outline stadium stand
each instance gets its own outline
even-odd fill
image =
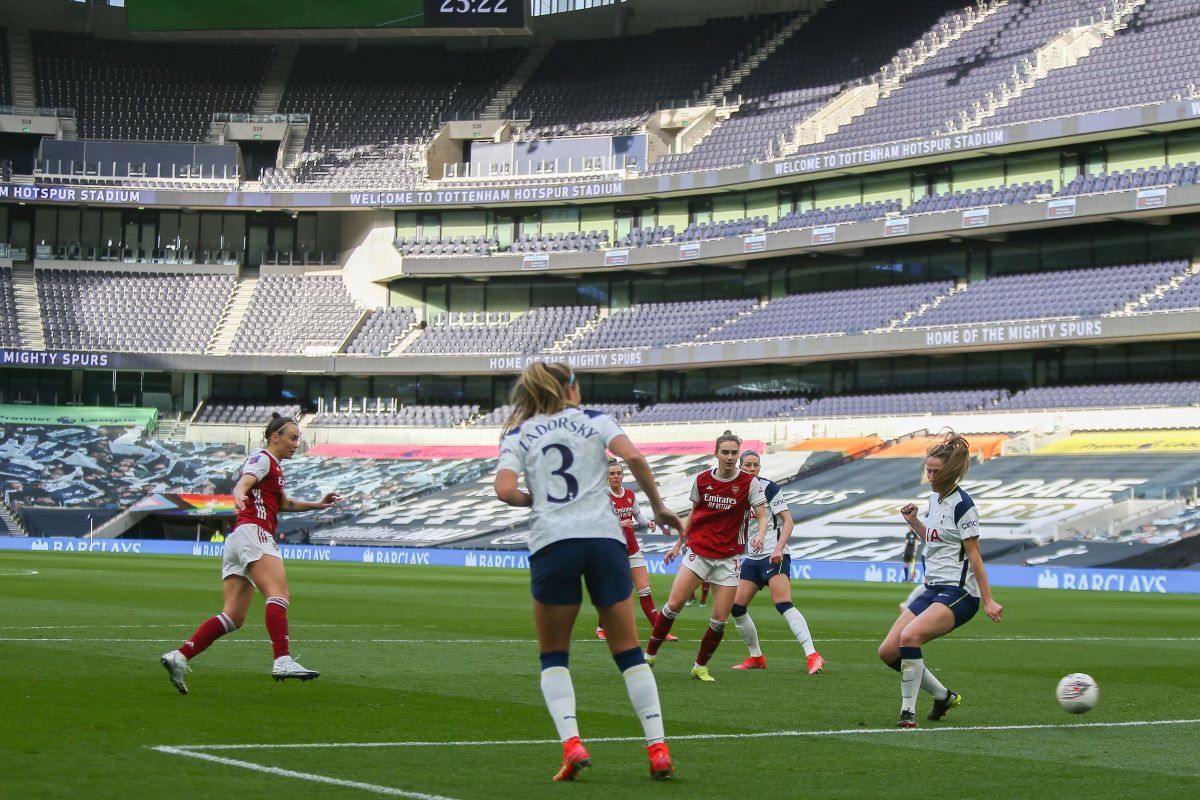
[[[791,295],[768,302],[751,313],[740,316],[729,323],[697,336],[695,341],[706,342],[733,341],[826,334],[856,333],[889,327],[905,316],[948,295],[954,286],[949,283],[921,283],[910,285],[877,287]]]
[[[96,351],[197,354],[203,353],[237,280],[232,273],[216,274],[108,272],[94,269],[79,270],[42,267],[35,272],[46,345],[52,349]]]
[[[316,188],[357,190],[370,189],[403,189],[416,187],[423,179],[426,168],[424,158],[425,146],[418,142],[405,142],[380,145],[361,145],[345,149],[302,153],[292,168],[265,168],[259,177],[262,188],[269,191],[290,191]]]
[[[911,318],[902,326],[907,327],[1073,316],[1093,316],[1121,310],[1128,304],[1139,300],[1141,296],[1184,276],[1190,268],[1189,262],[1180,260],[1132,265],[997,276],[969,284],[966,290]]]
[[[10,81],[11,71],[8,48],[8,30],[0,25],[0,105],[7,106],[12,104],[12,95]]]
[[[1077,22],[1099,17],[1099,5],[1088,0],[1023,0],[1005,5],[960,38],[916,68],[896,90],[847,126],[843,127],[819,144],[800,147],[802,153],[898,141],[945,131],[948,123],[958,124],[960,112],[966,112],[1011,77],[1012,71],[1020,66],[1021,60]]]
[[[395,307],[373,310],[345,349],[348,354],[379,356],[384,355],[406,333],[410,331],[417,321],[415,311],[410,307]]]
[[[1004,393],[998,389],[971,389],[967,390],[955,390],[844,396],[819,398],[798,409],[798,416],[813,417],[883,415],[922,413],[948,413],[991,409]]]
[[[197,424],[242,425],[266,425],[272,418],[273,413],[278,413],[282,416],[293,419],[298,418],[301,412],[301,406],[294,404],[267,404],[241,403],[233,401],[209,400],[202,405],[192,421]]]
[[[1185,165],[1166,166],[1118,170],[1106,173],[1093,175],[1079,175],[1060,188],[1055,194],[1059,196],[1069,196],[1130,190],[1136,188],[1177,185],[1194,185],[1197,181],[1198,168],[1196,162],[1192,161]]]
[[[303,45],[298,50],[281,103],[280,113],[305,113],[310,115],[305,151],[316,152],[352,148],[363,145],[391,145],[426,141],[443,119],[457,113],[475,114],[483,107],[495,86],[511,72],[522,53],[518,49],[488,50],[453,50],[439,46],[417,46],[406,44],[370,44],[348,49],[340,45]]]
[[[780,217],[778,221],[770,225],[768,229],[774,231],[853,222],[863,222],[885,218],[890,214],[901,212],[902,205],[900,200],[876,201],[876,202],[817,209],[806,211],[792,211]]]
[[[597,316],[598,310],[595,306],[536,307],[521,315],[499,313],[494,316],[471,314],[436,318],[404,352],[430,354],[477,353],[537,353],[569,335]]]
[[[722,67],[730,67],[740,52],[757,45],[784,21],[781,15],[758,17],[713,19],[700,26],[664,29],[648,34],[621,38],[557,42],[513,101],[514,113],[533,122],[521,138],[529,139],[582,134],[626,134],[638,129],[652,111],[677,105],[693,105],[712,84]]]
[[[619,423],[626,423],[639,411],[636,404],[610,404],[585,402],[584,406],[589,409],[598,410],[610,415]],[[502,405],[476,419],[472,424],[481,427],[502,425],[507,419],[512,410],[510,405]]]
[[[82,34],[34,30],[32,35],[36,92],[39,105],[75,109],[79,136],[87,139],[202,142],[215,112],[251,113],[271,54],[270,46],[215,43],[150,42],[104,39]]]
[[[367,405],[366,410],[356,411],[318,412],[307,425],[319,427],[338,427],[357,426],[376,427],[385,426],[446,428],[462,425],[479,415],[479,405],[428,406],[424,405],[410,405],[398,406],[388,409]]]
[[[791,139],[795,125],[807,118],[849,86],[860,83],[889,61],[896,51],[914,41],[926,30],[948,20],[963,9],[961,0],[918,0],[901,4],[881,4],[867,0],[838,0],[823,8],[749,75],[734,91],[745,98],[739,110],[728,120],[717,127],[689,153],[663,156],[649,168],[651,175],[732,166],[761,160],[778,149],[780,139]]]
[[[1033,184],[1026,182],[1018,186],[994,187],[929,195],[921,198],[905,209],[906,213],[914,214],[952,210],[957,210],[994,205],[1009,205],[1030,202],[1040,195],[1050,195],[1053,191],[1053,184],[1049,181]]]
[[[787,398],[661,403],[645,408],[622,421],[627,424],[672,423],[698,421],[742,421],[765,418],[795,417],[807,402],[804,398]]]
[[[229,351],[235,354],[325,354],[334,352],[340,347],[363,312],[350,296],[340,275],[263,274],[259,279],[248,308]]]
[[[1138,407],[1151,405],[1180,406],[1191,406],[1200,403],[1200,382],[1187,381],[1183,382],[1114,384],[1041,387],[1022,390],[1009,397],[1001,399],[996,405],[996,409],[1042,409],[1108,407]]]
[[[1149,300],[1135,310],[1139,312],[1147,311],[1152,312],[1171,311],[1200,308],[1200,281],[1196,280],[1195,272]]]
[[[752,299],[730,299],[728,300],[677,302],[638,304],[612,314],[563,348],[571,351],[620,348],[636,346],[660,346],[694,341],[702,335],[742,314],[750,312],[756,304]]]
[[[12,270],[8,267],[2,267],[0,271],[0,347],[11,348],[20,347],[21,343],[13,281]]]
[[[988,120],[988,125],[1002,125],[1022,121],[1043,119],[1163,101],[1181,94],[1194,96],[1197,79],[1200,75],[1200,53],[1192,44],[1200,33],[1200,11],[1193,4],[1159,0],[1149,0],[1134,12],[1127,26],[1071,69],[1057,70],[1025,91],[1022,95]]]

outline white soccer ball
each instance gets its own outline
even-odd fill
[[[1069,713],[1080,714],[1087,712],[1096,706],[1099,698],[1099,690],[1098,685],[1092,677],[1083,673],[1072,673],[1061,679],[1057,686],[1056,697],[1061,707]]]

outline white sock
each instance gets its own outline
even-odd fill
[[[940,681],[929,668],[925,668],[922,675],[921,682],[921,689],[932,695],[935,699],[944,700],[948,697],[948,690]]]
[[[915,713],[916,700],[921,684],[923,675],[925,671],[923,658],[903,659],[901,665],[902,711],[909,711]]]
[[[806,619],[799,610],[793,607],[789,609],[782,615],[787,622],[792,632],[802,646],[806,655],[811,655],[816,652]]]
[[[548,709],[556,727],[560,740],[564,742],[579,735],[576,714],[576,699],[569,669],[565,667],[550,667],[541,672],[541,689]]]
[[[762,655],[758,634],[754,623],[748,613],[741,616],[733,616],[733,620],[738,633],[744,643],[748,647],[750,657],[761,657]]]
[[[652,669],[646,664],[639,664],[622,673],[630,700],[642,724],[648,746],[665,740],[664,725],[656,682]]]

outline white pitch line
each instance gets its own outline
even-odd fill
[[[1094,642],[1098,643],[1113,642],[1200,642],[1200,637],[1149,637],[1133,636],[1123,637],[1107,636],[1085,637],[963,637],[938,639],[938,644],[969,643],[974,646],[995,642],[1061,643],[1066,644]],[[491,645],[508,644],[535,645],[535,639],[411,639],[403,638],[316,639],[294,639],[309,644],[356,644],[469,645]],[[1,642],[158,643],[177,641],[178,636],[167,638],[83,637],[0,637]],[[879,637],[867,638],[822,638],[820,643],[878,643]],[[231,637],[220,641],[244,644],[261,644],[270,640],[244,637]],[[64,626],[60,628],[0,628],[0,630],[51,630],[91,626]],[[794,642],[795,638],[763,638],[761,642],[770,643]],[[602,643],[589,637],[572,640],[575,644]],[[101,628],[120,626],[95,626]]]
[[[894,727],[817,730],[789,730],[768,732],[687,734],[668,736],[669,741],[698,741],[774,738],[796,738],[890,734],[902,736],[920,733],[1002,732],[1036,730],[1059,730],[1148,727],[1200,724],[1200,719],[1180,719],[1176,720],[1146,720],[1115,722],[1051,723],[987,726],[960,726],[902,729]],[[252,749],[274,750],[322,749],[403,748],[515,746],[560,744],[558,739],[521,739],[517,740],[368,742],[269,744],[219,744],[160,746],[152,749],[169,750],[183,754]],[[588,743],[619,743],[644,741],[642,737],[601,737],[587,739]]]
[[[454,800],[454,798],[417,792],[412,792],[385,786],[356,781],[344,780],[321,775],[266,766],[253,763],[170,746],[158,746],[151,749],[167,754],[177,755],[250,770],[263,773],[341,787],[361,790],[382,795],[406,798],[413,800]]]

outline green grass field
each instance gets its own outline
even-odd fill
[[[1200,723],[1196,670],[1200,643],[1196,597],[1036,590],[999,590],[1007,620],[998,626],[980,615],[967,627],[925,649],[926,660],[965,701],[940,724],[924,721],[930,700],[921,699],[918,731],[896,731],[899,679],[873,655],[906,587],[856,583],[796,583],[795,595],[829,664],[823,675],[807,676],[800,648],[765,597],[752,606],[770,666],[765,672],[732,672],[746,652],[732,627],[712,663],[716,685],[690,681],[689,670],[706,614],[688,608],[674,629],[684,640],[665,646],[655,669],[678,775],[669,784],[649,781],[638,724],[604,644],[591,638],[593,614],[582,615],[572,659],[581,728],[595,765],[575,784],[554,784],[560,750],[538,688],[538,666],[525,572],[290,563],[292,653],[324,674],[317,681],[276,683],[268,676],[271,658],[258,598],[246,626],[194,660],[187,698],[174,691],[157,659],[220,607],[216,559],[4,552],[0,557],[0,598],[6,611],[0,631],[0,796],[7,798],[351,798],[372,796],[482,798],[846,798],[927,795],[968,798],[1196,797],[1200,769],[1194,746]],[[1057,679],[1071,671],[1089,671],[1102,686],[1099,708],[1079,718],[1060,711],[1052,696]],[[654,597],[665,600],[669,578],[658,577]],[[162,746],[214,746],[175,753],[153,749]]]

